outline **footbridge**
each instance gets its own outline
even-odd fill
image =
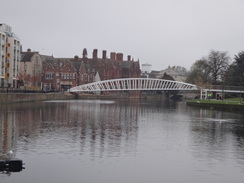
[[[197,86],[192,84],[182,82],[167,80],[160,79],[146,78],[122,78],[120,79],[116,79],[99,81],[70,88],[70,92],[75,92],[73,93],[82,92],[92,92],[111,91],[136,91],[157,90],[198,90]]]

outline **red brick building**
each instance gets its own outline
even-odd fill
[[[110,58],[108,58],[105,49],[102,53],[102,58],[98,58],[98,50],[96,49],[93,50],[92,58],[87,58],[87,50],[85,49],[83,50],[82,59],[77,56],[73,58],[55,58],[50,60],[43,63],[43,67],[42,78],[43,84],[42,88],[45,90],[65,90],[72,87],[92,82],[106,80],[122,78],[136,78],[140,77],[140,65],[138,61],[131,60],[131,56],[127,56],[127,60],[123,60],[123,53],[110,53]]]
[[[62,90],[66,90],[71,87],[77,86],[77,73],[76,69],[73,65],[69,60],[55,60],[51,61],[47,61],[43,63],[42,82],[42,88],[44,91],[57,90],[57,91]]]

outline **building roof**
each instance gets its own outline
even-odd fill
[[[39,53],[37,52],[23,52],[21,53],[22,57],[22,58],[20,62],[31,62],[31,58],[32,58],[34,54]]]
[[[41,55],[40,56],[42,61],[54,61],[55,59],[53,56]]]

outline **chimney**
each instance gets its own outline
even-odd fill
[[[102,55],[102,59],[106,59],[106,50],[103,50]]]
[[[128,55],[127,60],[130,61],[131,61],[131,57],[132,56]]]
[[[78,55],[75,55],[74,57],[74,61],[75,59],[76,61],[79,59]]]
[[[110,55],[111,60],[116,60],[116,53],[115,52],[111,52]]]
[[[93,59],[97,59],[98,58],[97,55],[98,50],[96,49],[94,49],[93,52]]]
[[[29,48],[28,47],[27,52],[31,52],[31,49]]]
[[[87,49],[85,47],[83,50],[82,56],[83,54],[83,58],[87,58]]]
[[[123,61],[123,54],[122,53],[118,53],[116,54],[117,60],[118,61]]]

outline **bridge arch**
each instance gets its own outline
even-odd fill
[[[197,90],[197,86],[192,84],[182,82],[167,80],[160,79],[146,78],[120,78],[122,79],[118,79],[106,80],[90,83],[70,88],[70,92],[76,92],[74,93],[81,92],[91,92],[110,91],[135,91],[156,90]]]

